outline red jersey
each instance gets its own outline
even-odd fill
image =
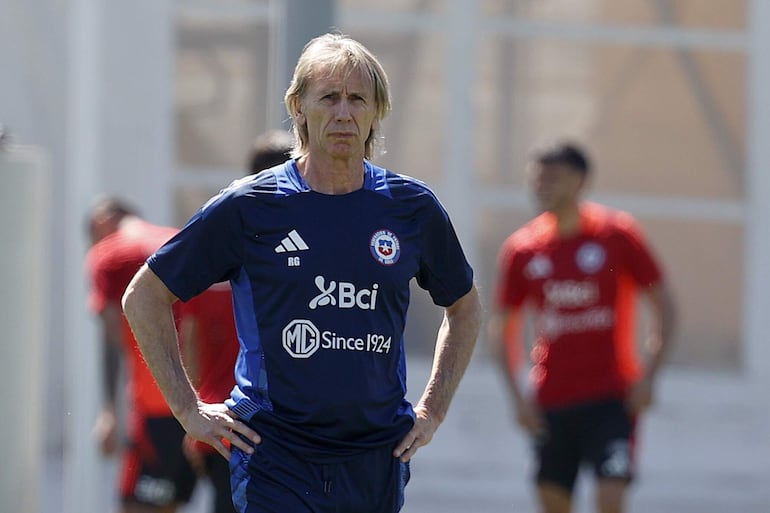
[[[195,321],[196,354],[198,377],[197,387],[199,396],[205,403],[222,403],[228,398],[235,385],[235,365],[240,346],[234,320],[232,292],[228,282],[214,284],[203,292],[183,304],[182,311],[185,321]],[[195,446],[199,452],[211,454],[216,450],[207,444],[196,441]]]
[[[234,369],[239,349],[239,344],[234,319],[232,293],[229,284],[225,282],[216,284],[184,304],[182,312],[185,316],[195,320],[197,336],[197,355],[199,379],[198,393],[201,399],[206,402],[220,403],[227,399],[235,384]]]
[[[177,232],[174,228],[161,227],[139,220],[134,220],[92,246],[86,257],[86,266],[90,281],[90,289],[88,298],[89,308],[98,315],[111,303],[117,304],[119,309],[122,296],[130,281],[149,256]],[[128,375],[128,399],[132,413],[148,416],[164,416],[172,414],[143,359],[125,316],[121,315],[126,366]]]
[[[514,233],[504,242],[498,260],[500,279],[495,301],[503,309],[522,306],[525,302],[534,307],[536,340],[532,352],[533,368],[531,374],[539,402],[543,407],[550,408],[606,398],[624,398],[630,384],[639,378],[640,370],[634,338],[635,300],[636,290],[657,284],[662,278],[660,268],[643,238],[637,222],[628,214],[612,210],[594,203],[586,203],[580,206],[580,228],[577,234],[564,238],[559,237],[555,216],[550,213],[542,214]]]

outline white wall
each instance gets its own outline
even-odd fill
[[[49,248],[47,231],[50,196],[49,171],[45,155],[37,147],[0,149],[0,240],[5,241],[0,257],[0,322],[3,338],[0,344],[0,374],[3,380],[0,395],[0,406],[4,419],[0,424],[0,452],[6,462],[13,462],[14,468],[0,472],[0,511],[39,511],[41,503],[37,488],[28,483],[39,483],[43,477],[44,435],[45,425],[44,416],[46,388],[44,363],[45,321],[47,311],[48,273],[44,271]]]
[[[61,21],[66,18],[66,3],[53,0],[39,0],[35,2],[24,0],[0,0],[0,46],[3,50],[0,71],[0,123],[7,125],[18,142],[37,145],[45,148],[50,164],[49,184],[52,191],[60,190],[66,179],[64,166],[66,90],[62,85],[66,80],[66,43],[67,25]],[[53,255],[61,255],[66,236],[64,218],[53,213],[61,213],[67,200],[62,194],[51,194],[47,234],[50,253],[40,264],[41,270],[49,275],[48,294],[50,305],[60,304],[65,300],[64,285],[66,278]],[[54,308],[48,308],[42,334],[46,340],[45,374],[51,383],[63,383],[66,369],[59,364],[65,351],[66,339],[52,334],[62,334],[66,329],[66,318]],[[59,386],[48,389],[45,405],[49,430],[46,442],[50,451],[61,451],[62,442],[65,390]]]

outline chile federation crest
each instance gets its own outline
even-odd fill
[[[373,234],[370,240],[370,250],[373,257],[380,263],[387,266],[395,264],[398,260],[400,256],[400,244],[398,239],[392,231],[384,229],[378,231]]]

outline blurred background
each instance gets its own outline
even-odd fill
[[[486,306],[490,303],[496,254],[502,240],[534,214],[524,180],[524,165],[531,147],[554,138],[573,138],[587,145],[597,168],[589,197],[637,215],[664,264],[680,306],[680,331],[657,405],[642,433],[641,479],[631,499],[631,512],[770,512],[770,425],[767,392],[770,387],[770,228],[770,0],[135,0],[129,3],[94,0],[0,0],[0,118],[5,142],[0,157],[3,294],[0,303],[2,424],[0,440],[6,463],[0,485],[0,511],[110,512],[113,483],[111,462],[102,460],[90,435],[99,400],[96,323],[85,308],[86,213],[98,192],[116,193],[136,204],[149,221],[180,226],[207,198],[245,172],[246,155],[256,135],[268,128],[289,127],[282,97],[305,41],[333,26],[363,42],[382,61],[391,81],[395,109],[384,125],[387,152],[377,163],[429,182],[447,207],[473,264]],[[405,512],[530,511],[527,441],[516,432],[483,339],[448,419],[416,466]],[[422,390],[440,313],[416,290],[407,335],[413,398]]]

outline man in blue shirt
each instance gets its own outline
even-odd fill
[[[469,362],[481,323],[481,307],[471,271],[447,214],[431,190],[421,181],[380,168],[371,162],[382,120],[391,108],[387,78],[378,60],[360,43],[340,34],[326,34],[307,43],[284,99],[294,125],[296,144],[290,161],[235,182],[205,204],[176,237],[154,254],[137,274],[123,297],[124,309],[147,362],[174,413],[191,436],[209,444],[230,460],[234,503],[240,512],[393,513],[400,510],[409,473],[408,463],[419,447],[428,443],[447,412],[452,397]],[[227,404],[205,404],[197,398],[179,358],[169,306],[178,299],[188,300],[213,283],[226,280],[232,284],[236,322],[241,347],[235,369],[236,385]],[[422,397],[414,407],[406,399],[406,368],[403,336],[412,277],[446,312],[437,336],[433,369]]]

